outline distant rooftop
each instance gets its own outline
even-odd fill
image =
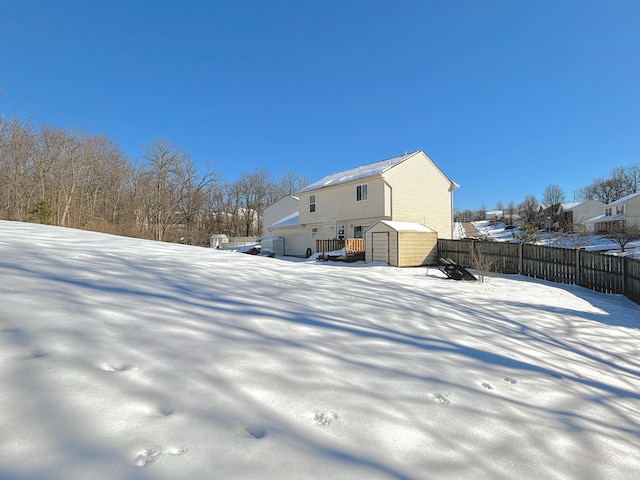
[[[640,192],[636,192],[621,198],[615,201],[608,204],[609,205],[618,205],[626,202],[636,197],[640,196]]]

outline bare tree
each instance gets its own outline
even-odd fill
[[[551,184],[546,187],[543,193],[542,201],[543,205],[548,206],[559,204],[565,201],[565,194],[561,187]]]
[[[181,176],[181,210],[185,242],[189,244],[203,244],[208,238],[207,232],[203,231],[205,224],[205,216],[209,199],[209,191],[215,183],[217,179],[216,173],[208,168],[203,174],[199,173],[193,163],[189,158],[184,160],[180,174]]]
[[[507,224],[508,225],[513,226],[514,222],[514,219],[517,212],[517,208],[514,201],[509,201],[505,210],[505,220]]]
[[[543,193],[542,201],[543,205],[547,209],[547,214],[550,213],[551,218],[548,227],[552,226],[556,223],[558,215],[558,205],[565,201],[565,194],[561,187],[551,184],[546,187]]]
[[[629,243],[640,239],[640,225],[627,224],[623,221],[614,223],[602,236],[611,240],[620,246],[623,255],[624,255],[626,247]]]
[[[579,192],[579,196],[583,201],[590,200],[596,200],[606,204],[614,201],[624,196],[624,186],[619,179],[607,178],[598,178],[589,185],[583,188]]]
[[[182,170],[184,162],[188,159],[187,154],[167,140],[157,140],[149,144],[142,157],[146,160],[146,167],[143,172],[144,180],[142,184],[145,191],[144,198],[146,216],[145,220],[151,226],[154,240],[163,241],[168,229],[178,224],[182,219],[181,211],[183,179]]]
[[[518,206],[518,211],[520,219],[523,224],[530,223],[535,223],[536,218],[538,210],[538,202],[534,195],[527,195],[524,199]]]
[[[22,122],[16,118],[7,123],[0,135],[0,211],[7,219],[23,221],[28,220],[28,212],[31,206],[39,200],[34,198],[37,194],[33,187],[33,162],[37,152],[37,145],[35,133],[29,122]]]
[[[636,163],[623,167],[618,167],[613,170],[611,178],[620,185],[620,192],[621,196],[637,193],[640,189],[640,163]]]
[[[311,182],[308,178],[293,171],[289,170],[275,183],[274,197],[270,199],[270,204],[278,200],[278,199],[287,195],[294,195]]]
[[[238,181],[226,185],[224,189],[224,204],[223,209],[225,228],[226,232],[219,232],[222,233],[226,233],[231,236],[238,236],[242,235],[243,229],[243,214],[244,210],[242,184]]]
[[[257,235],[262,229],[260,211],[269,204],[272,199],[270,195],[274,190],[274,183],[270,173],[264,169],[258,169],[251,173],[247,174],[242,174],[237,182],[242,200],[242,210],[244,222],[244,236],[250,236]]]

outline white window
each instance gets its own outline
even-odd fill
[[[318,232],[318,228],[312,228],[312,238],[317,238]]]
[[[607,216],[611,216],[612,214],[612,208],[610,207],[606,208],[605,209],[605,215]]]
[[[616,207],[616,214],[623,214],[624,212],[624,204]]]
[[[356,188],[356,200],[359,201],[366,201],[368,196],[368,185],[366,184],[361,184],[363,185],[358,185]]]
[[[315,212],[316,210],[316,202],[315,195],[310,195],[309,200],[309,211],[311,212]]]
[[[354,226],[354,238],[363,238],[363,227],[361,226]]]

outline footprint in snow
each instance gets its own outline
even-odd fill
[[[483,388],[489,390],[493,390],[494,388],[490,383],[486,382],[482,382],[482,384],[481,384]]]
[[[516,379],[509,377],[505,377],[503,380],[508,383],[512,384],[516,384],[518,383],[517,379]]]
[[[152,448],[144,450],[136,456],[134,461],[134,465],[138,466],[145,467],[157,461],[161,458],[166,455],[174,455],[179,456],[183,455],[187,452],[187,448],[172,448],[164,450],[160,448],[156,447],[152,447]]]
[[[314,421],[316,425],[323,426],[328,426],[333,420],[337,420],[339,418],[338,415],[332,412],[324,413],[326,412],[317,412],[314,416]]]
[[[449,397],[452,395],[448,393],[438,393],[434,394],[430,394],[431,399],[435,402],[441,404],[449,404],[450,402]]]

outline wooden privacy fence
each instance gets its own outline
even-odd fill
[[[468,240],[456,240],[438,239],[438,256],[450,258],[464,267],[475,268],[481,264],[493,271],[503,273],[515,273],[559,283],[576,284],[599,292],[608,293],[623,294],[635,302],[640,304],[640,260],[631,258],[584,251],[585,250],[538,246],[521,243],[510,243]]]

